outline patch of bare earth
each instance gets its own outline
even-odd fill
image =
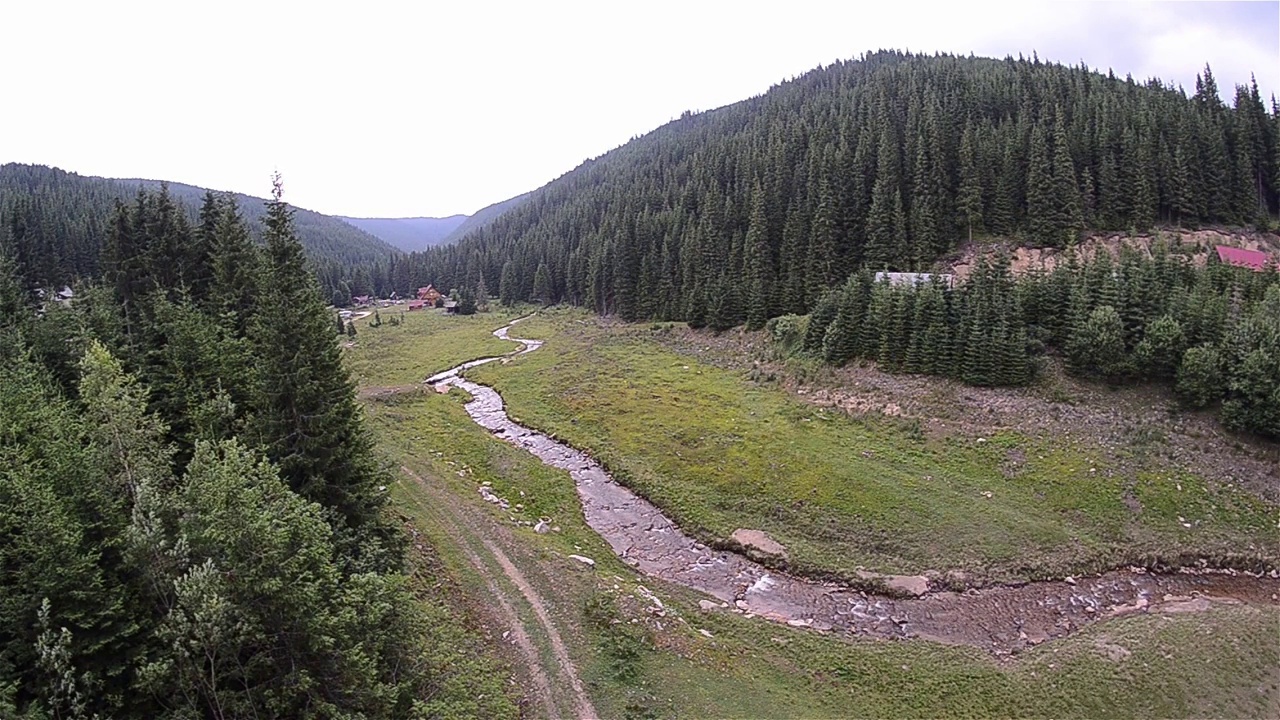
[[[1131,235],[1127,233],[1095,233],[1085,238],[1075,249],[1078,258],[1087,262],[1104,250],[1116,259],[1126,248],[1149,258],[1155,245],[1162,242],[1173,252],[1186,258],[1196,266],[1203,266],[1216,246],[1221,245],[1269,253],[1274,257],[1280,254],[1280,235],[1232,228],[1195,230],[1166,229],[1157,232]],[[1040,270],[1049,271],[1068,256],[1068,252],[1060,249],[1026,247],[1000,242],[967,245],[950,258],[939,261],[938,269],[953,273],[960,278],[966,277],[983,257],[999,252],[1009,255],[1011,271],[1016,275]]]

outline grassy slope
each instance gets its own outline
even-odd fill
[[[1006,431],[993,437],[928,440],[912,426],[890,420],[864,421],[802,403],[775,387],[749,382],[737,373],[694,362],[646,339],[653,330],[637,326],[609,330],[577,313],[551,313],[520,324],[520,335],[550,339],[543,349],[508,366],[479,368],[471,376],[502,391],[514,415],[600,457],[625,481],[669,512],[681,525],[708,540],[725,539],[738,526],[763,529],[787,546],[796,568],[849,576],[858,567],[891,572],[961,569],[988,579],[1013,580],[1093,570],[1186,551],[1215,557],[1235,554],[1277,557],[1276,509],[1238,491],[1210,486],[1196,478],[1152,466],[1133,479],[1111,473],[1088,447]],[[1016,451],[1026,459],[1016,476],[1007,478],[1000,466]],[[1126,493],[1143,503],[1140,515],[1125,507]]]
[[[656,715],[694,717],[1001,716],[1114,717],[1151,716],[1274,716],[1280,709],[1280,647],[1256,629],[1280,625],[1278,609],[1222,608],[1196,615],[1132,617],[1092,626],[1067,640],[1048,643],[1004,664],[977,650],[924,643],[851,642],[726,613],[701,613],[694,593],[634,576],[584,524],[570,478],[518,450],[496,441],[466,418],[458,392],[448,395],[417,393],[367,405],[382,450],[501,522],[510,516],[480,501],[474,489],[488,479],[498,494],[525,505],[515,518],[549,517],[562,531],[538,536],[525,526],[513,529],[527,551],[514,559],[554,607],[554,617],[586,677],[598,710],[605,717]],[[424,317],[371,343],[370,336],[387,329],[361,331],[362,347],[348,354],[372,386],[402,384],[411,358],[423,358],[416,379],[451,365],[465,347],[489,347],[488,332],[503,322],[499,317],[448,318]],[[523,323],[517,335],[552,337],[552,344],[509,365],[486,371],[486,378],[503,384],[515,415],[531,417],[545,397],[533,391],[521,399],[513,378],[542,393],[564,381],[550,365],[531,362],[569,349],[565,326],[581,316]],[[403,479],[392,488],[396,503],[440,546],[444,569],[470,604],[484,603],[483,593],[448,547],[456,539],[432,534],[429,513],[421,511],[424,491]],[[583,605],[602,596],[617,604],[621,627],[636,627],[634,647],[589,619]],[[743,387],[743,381],[731,377],[714,385],[723,402],[752,398],[761,411],[780,399],[781,391]],[[639,396],[649,394],[647,368],[624,365],[636,375],[615,379],[594,401],[612,407],[623,388]],[[642,613],[634,590],[643,581],[685,620]],[[867,430],[882,451],[916,442],[882,428]],[[621,407],[617,422],[627,429],[643,421],[644,401]],[[618,363],[655,355],[653,347],[627,341],[627,351],[609,358]],[[597,571],[588,573],[564,556],[577,551],[597,559]],[[801,426],[806,433],[833,421],[814,420]],[[706,421],[714,426],[720,413],[703,406]],[[690,365],[705,376],[716,377],[711,368]],[[1132,654],[1113,660],[1116,646]],[[390,358],[383,375],[378,356]],[[597,338],[606,351],[613,341]]]

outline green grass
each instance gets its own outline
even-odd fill
[[[698,594],[633,574],[585,524],[571,479],[477,427],[462,409],[462,392],[401,395],[366,404],[381,450],[505,524],[548,516],[562,531],[541,536],[523,525],[513,527],[520,549],[512,558],[548,602],[602,717],[1255,717],[1280,715],[1280,645],[1266,629],[1280,626],[1278,607],[1219,606],[1199,614],[1137,616],[1101,623],[1003,662],[981,650],[922,642],[852,641],[733,614],[698,610]],[[1148,518],[1138,525],[1111,496],[1121,485],[1091,461],[1086,447],[1039,447],[1016,433],[931,446],[896,425],[858,423],[791,402],[782,392],[662,351],[634,328],[604,332],[582,314],[551,314],[521,322],[516,336],[550,338],[550,345],[509,365],[485,368],[484,379],[501,387],[514,413],[594,450],[686,505],[696,517],[768,529],[789,540],[785,521],[798,521],[813,557],[831,560],[837,547],[861,547],[834,532],[820,533],[826,522],[847,521],[849,503],[879,502],[878,524],[904,520],[914,542],[900,545],[955,566],[954,559],[998,557],[1011,543],[981,526],[989,520],[1020,529],[1050,551],[1057,538],[1087,537],[1102,548],[1141,528],[1156,543],[1196,543],[1196,531],[1181,527],[1178,515],[1224,537],[1251,537],[1251,523],[1275,519],[1249,499],[1173,474],[1144,474],[1129,485]],[[484,603],[486,593],[451,547],[461,540],[435,532],[422,489],[401,476],[391,489],[394,502],[439,550],[439,596],[445,606]],[[484,316],[456,325],[434,320],[393,338],[382,350],[404,364],[429,348],[481,346],[500,318]],[[760,511],[795,490],[789,482],[730,471],[737,464],[752,471],[808,461],[799,493],[815,520]],[[365,383],[388,387],[412,366],[370,360]],[[655,590],[671,610],[662,619],[644,612],[635,590],[640,583]],[[475,490],[484,482],[525,509],[510,513],[481,501]],[[997,469],[1015,446],[1028,457],[1028,470],[1009,481]],[[871,470],[903,483],[930,464],[946,483],[919,480],[897,493]],[[932,538],[923,537],[908,510],[947,524]],[[467,358],[441,355],[411,375],[415,379]],[[593,574],[564,557],[574,551],[599,562]],[[966,502],[977,518],[947,508],[947,502]],[[965,498],[975,488],[992,488],[993,498]],[[875,525],[851,523],[839,532],[869,532]],[[743,492],[769,493],[769,499],[732,500]],[[707,488],[693,487],[683,473],[694,471]],[[476,715],[508,716],[498,704]],[[852,482],[860,477],[867,488],[824,487]],[[614,630],[607,614],[636,630]],[[473,640],[459,652],[484,655]],[[884,551],[887,567],[905,555]],[[457,672],[460,687],[476,666]],[[983,542],[982,551],[966,549],[963,542]],[[963,528],[966,539],[944,536]]]
[[[347,348],[344,352],[346,363],[361,386],[402,386],[418,383],[433,374],[469,360],[508,352],[518,346],[492,336],[490,332],[518,314],[502,311],[465,316],[443,315],[437,310],[405,312],[402,325],[394,326],[387,323],[393,314],[389,309],[382,317],[382,327],[369,327],[373,316],[356,321],[357,331],[354,347]]]
[[[424,475],[487,508],[496,521],[549,515],[562,531],[541,537],[525,527],[516,531],[530,550],[523,563],[539,563],[541,572],[522,567],[544,597],[551,599],[599,710],[606,717],[1035,717],[1255,717],[1269,714],[1280,700],[1280,646],[1258,628],[1280,625],[1280,608],[1221,607],[1198,615],[1133,617],[1093,626],[1068,639],[1044,644],[1011,663],[1002,663],[980,650],[914,642],[851,641],[732,614],[699,612],[695,593],[634,576],[583,522],[571,479],[519,450],[494,440],[463,413],[459,396],[423,395],[370,404],[381,444]],[[589,603],[597,597],[630,598],[640,582],[658,591],[687,622],[668,614],[662,629],[635,643],[595,617]],[[432,526],[421,510],[421,488],[402,478],[391,489],[396,506],[425,528]],[[502,496],[523,501],[530,510],[509,514],[480,502],[474,488],[488,480]],[[583,553],[598,561],[596,573],[577,572],[563,555]],[[441,551],[454,576],[464,575],[462,560]],[[621,623],[646,616],[631,606],[616,612]],[[1105,651],[1119,645],[1132,655],[1113,662]],[[458,539],[428,534],[431,541],[444,548]],[[712,639],[696,633],[699,628],[712,632]],[[473,602],[484,602],[472,586]]]
[[[1275,559],[1277,510],[1244,493],[1215,490],[1197,478],[1159,468],[1132,478],[1103,463],[1099,450],[1070,440],[1034,438],[1010,430],[989,438],[958,437],[930,441],[907,423],[852,418],[797,401],[775,386],[750,382],[743,374],[703,364],[655,344],[646,326],[605,327],[581,313],[552,311],[521,323],[518,335],[549,340],[542,349],[506,365],[477,368],[472,377],[501,391],[513,417],[557,436],[601,459],[620,479],[659,505],[688,531],[710,542],[725,539],[736,527],[762,528],[789,548],[793,570],[850,577],[857,567],[889,572],[962,569],[982,579],[1011,580],[1084,572],[1191,553],[1221,560]],[[1014,452],[1026,458],[1016,474],[1007,478],[1001,467]],[[1124,502],[1135,495],[1143,507],[1136,514]]]

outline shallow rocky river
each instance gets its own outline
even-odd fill
[[[548,465],[567,471],[575,482],[588,525],[601,535],[619,557],[646,574],[696,590],[716,599],[726,608],[799,627],[886,638],[916,638],[978,646],[1003,655],[1066,634],[1088,623],[1132,613],[1171,613],[1204,611],[1216,603],[1280,604],[1280,578],[1227,572],[1155,574],[1136,569],[1118,570],[1094,577],[972,590],[963,593],[926,591],[916,598],[897,599],[869,594],[840,585],[799,578],[772,570],[738,553],[716,550],[687,536],[655,506],[619,484],[590,456],[510,420],[502,399],[494,389],[466,380],[463,371],[502,358],[485,358],[469,362],[426,379],[426,384],[442,390],[455,385],[471,395],[465,411],[479,424],[501,439],[526,450]],[[497,337],[523,344],[508,357],[536,351],[544,342],[508,337],[513,323],[494,332]]]

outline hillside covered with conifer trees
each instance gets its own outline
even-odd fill
[[[440,287],[484,287],[508,301],[568,302],[625,318],[669,319],[722,328],[788,313],[804,313],[858,269],[924,270],[968,240],[997,235],[1035,246],[1065,247],[1087,229],[1144,230],[1159,225],[1255,225],[1268,223],[1278,210],[1280,116],[1251,83],[1237,86],[1229,106],[1220,100],[1218,83],[1207,66],[1192,91],[1029,59],[994,59],[881,52],[809,72],[742,103],[683,117],[582,166],[535,192],[530,199],[456,244],[399,259],[389,282],[397,287],[431,282]]]
[[[84,176],[45,166],[11,163],[0,166],[0,230],[11,239],[17,261],[23,269],[23,280],[29,287],[52,288],[102,276],[101,250],[108,241],[111,218],[118,203],[132,203],[142,190],[160,191],[161,202],[171,204],[179,213],[166,228],[172,243],[181,247],[193,242],[191,225],[199,221],[199,211],[209,191],[189,185],[145,180],[121,180]],[[374,267],[398,251],[382,241],[338,219],[307,210],[296,210],[294,222],[299,237],[328,297],[341,283],[349,280],[357,268]],[[264,239],[267,200],[233,193],[237,208],[253,238]]]

